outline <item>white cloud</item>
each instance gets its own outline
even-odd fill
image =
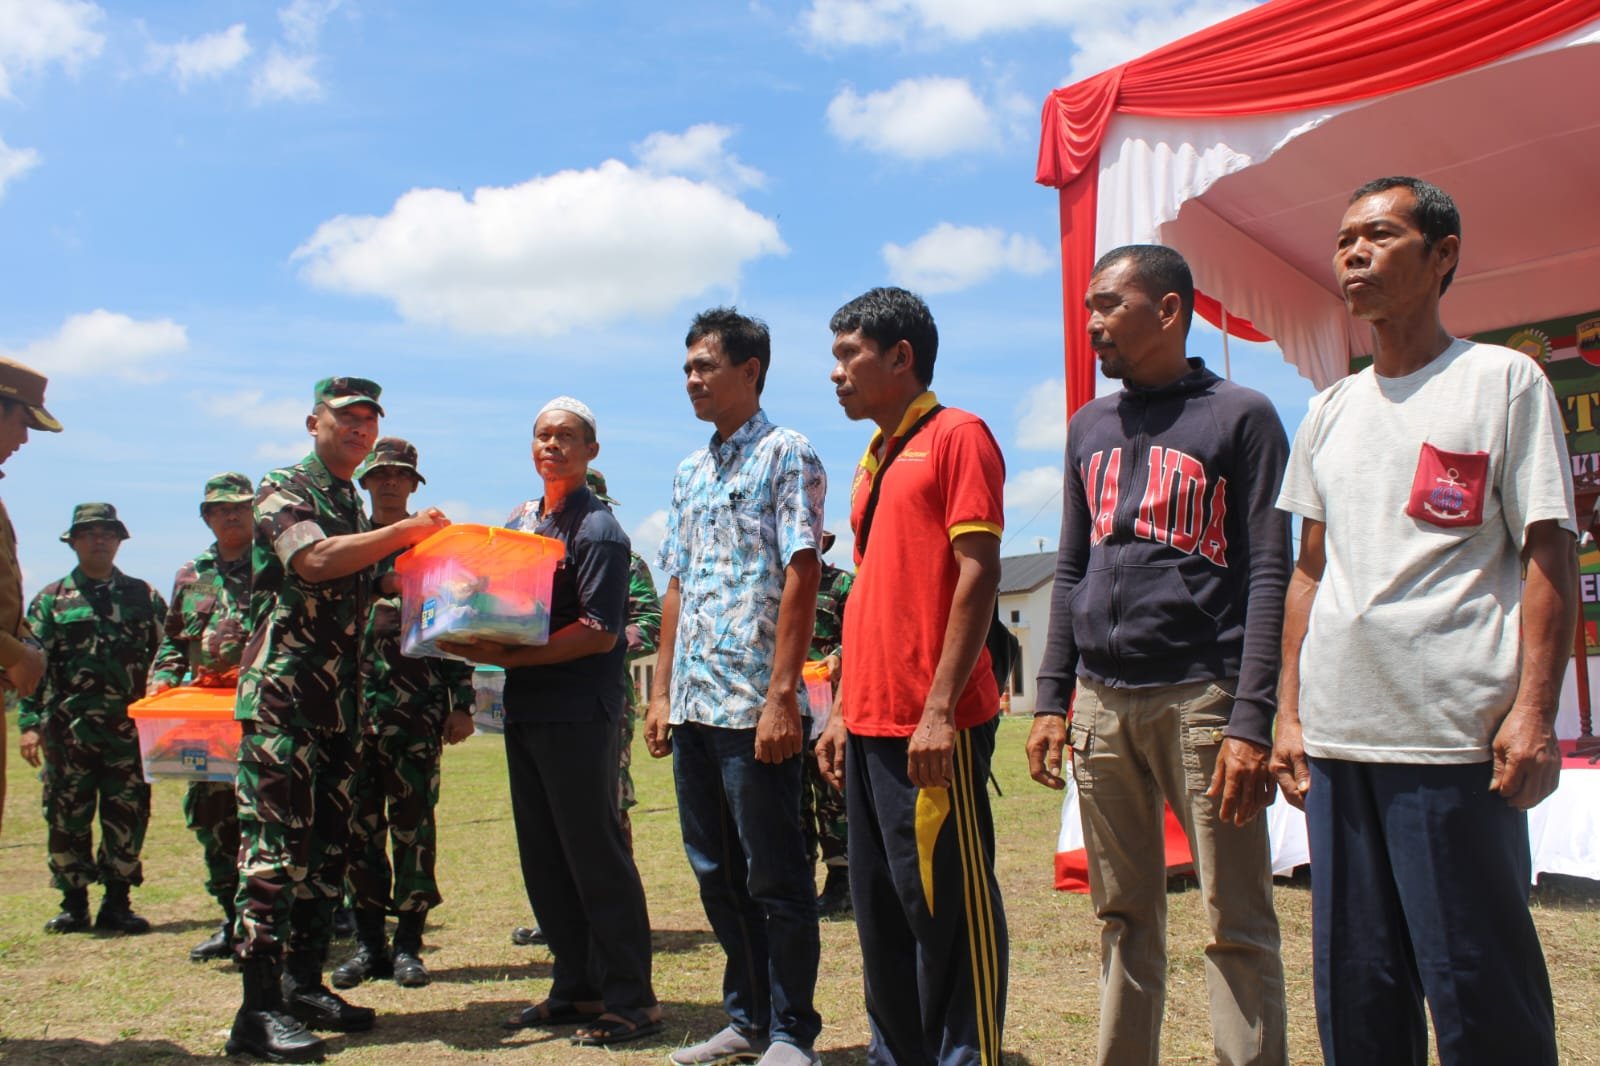
[[[942,222],[906,246],[890,243],[883,245],[882,252],[892,280],[905,287],[931,293],[956,291],[977,285],[1004,271],[1028,275],[1041,274],[1052,266],[1051,257],[1037,240],[1018,234],[1007,235],[1002,229],[959,226]]]
[[[1008,479],[1004,488],[1005,503],[1007,510],[1027,517],[1032,515],[1058,498],[1063,489],[1063,473],[1060,467],[1051,466],[1033,468],[1019,472]]]
[[[764,185],[767,177],[760,170],[743,164],[735,155],[725,150],[724,144],[734,131],[728,127],[711,123],[702,123],[691,127],[681,134],[654,132],[634,148],[643,168],[656,174],[675,174],[707,181],[730,192]]]
[[[286,42],[294,48],[304,51],[315,49],[319,41],[322,29],[330,15],[341,6],[342,0],[294,0],[277,12]]]
[[[323,87],[315,72],[319,57],[314,53],[290,54],[274,46],[252,80],[252,96],[258,103],[275,100],[302,102],[319,99],[323,94]]]
[[[1072,39],[1076,49],[1069,73],[1062,84],[1070,84],[1142,55],[1170,42],[1256,6],[1259,0],[1202,0],[1192,5],[1175,9],[1173,5],[1141,5],[1123,11],[1122,18],[1109,20],[1089,19],[1072,31]]]
[[[829,103],[826,114],[830,131],[844,143],[863,145],[870,150],[913,160],[928,160],[992,146],[999,139],[993,114],[965,79],[945,77],[930,77],[900,81],[889,89],[860,96],[852,88],[845,88]]]
[[[266,463],[277,465],[293,464],[313,450],[313,444],[308,434],[299,438],[285,438],[259,442],[253,452],[254,456]]]
[[[157,70],[169,72],[185,89],[193,81],[217,77],[233,69],[253,51],[247,39],[245,23],[237,23],[221,31],[168,44],[151,43],[147,51],[151,66]]]
[[[166,375],[162,362],[187,350],[189,341],[185,327],[168,319],[139,321],[122,314],[99,309],[88,313],[69,316],[54,335],[31,343],[15,355],[22,361],[49,375],[110,375],[132,381],[151,381]]]
[[[667,511],[657,510],[645,517],[629,534],[633,550],[653,566],[658,551],[667,533]]]
[[[498,508],[473,504],[456,498],[435,502],[427,499],[428,487],[424,484],[412,498],[414,508],[419,505],[438,507],[452,522],[496,526],[503,526],[512,508],[509,504]],[[426,476],[426,460],[420,463]]]
[[[294,254],[307,281],[326,289],[385,298],[409,321],[444,326],[468,334],[549,336],[634,315],[665,312],[712,289],[734,287],[746,261],[788,252],[775,223],[712,184],[653,174],[612,159],[593,169],[564,171],[508,187],[480,187],[469,197],[449,189],[415,189],[401,196],[384,216],[339,216],[324,223]]]
[[[0,138],[0,197],[3,197],[8,184],[39,164],[40,158],[38,151],[31,148],[14,149],[10,147]]]
[[[929,40],[970,41],[985,35],[1048,28],[1062,30],[1076,51],[1067,82],[1074,82],[1252,7],[1263,0],[1129,0],[1114,7],[1089,0],[857,0],[813,0],[799,18],[808,38],[824,46],[866,46],[892,43],[921,44]]]
[[[1067,417],[1066,412],[1065,384],[1063,379],[1051,379],[1039,383],[1027,391],[1017,409],[1016,443],[1019,448],[1063,454],[1065,450]]]
[[[69,73],[75,73],[81,65],[101,53],[105,38],[93,28],[105,15],[98,5],[81,0],[0,0],[0,97],[10,97],[11,80],[16,75],[37,72],[52,64],[58,64]]]
[[[233,423],[251,428],[282,430],[303,424],[312,407],[310,396],[300,399],[280,395],[270,398],[260,388],[244,388],[231,393],[204,397],[205,408]],[[197,403],[203,398],[195,396]]]

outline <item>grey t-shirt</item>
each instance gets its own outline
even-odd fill
[[[1494,731],[1516,695],[1520,672],[1521,552],[1527,525],[1548,519],[1575,533],[1573,494],[1562,420],[1553,389],[1536,361],[1510,349],[1458,340],[1428,366],[1401,378],[1379,377],[1370,367],[1339,382],[1314,398],[1295,440],[1277,506],[1325,524],[1326,567],[1313,603],[1301,660],[1300,710],[1306,751],[1312,756],[1364,762],[1470,763],[1488,760]],[[1417,478],[1425,442],[1444,453],[1442,464]],[[1487,453],[1487,471],[1478,479],[1467,473],[1472,453]],[[1454,520],[1480,501],[1481,522],[1440,526]],[[1429,518],[1409,515],[1415,477],[1429,507],[1411,506]],[[1433,483],[1444,483],[1447,496],[1427,496]]]

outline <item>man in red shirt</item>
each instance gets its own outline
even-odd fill
[[[852,826],[847,853],[872,1035],[870,1062],[1000,1064],[1007,966],[1007,937],[1002,903],[993,870],[994,834],[986,787],[1000,699],[984,641],[995,612],[1005,463],[987,425],[970,413],[942,407],[930,389],[937,347],[937,329],[923,300],[903,289],[881,288],[866,292],[833,315],[833,383],[846,416],[878,425],[851,485],[857,576],[845,609],[844,642],[851,650],[851,668],[840,687],[839,706],[817,746],[818,767],[845,793]]]

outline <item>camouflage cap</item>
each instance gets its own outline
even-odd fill
[[[125,525],[118,519],[115,507],[111,503],[99,502],[90,502],[77,504],[74,509],[71,524],[59,539],[63,542],[70,542],[72,535],[81,527],[91,525],[108,524],[113,526],[122,540],[129,539],[130,535]]]
[[[418,455],[416,447],[407,441],[397,437],[384,437],[377,441],[372,451],[354,472],[353,479],[359,484],[368,473],[382,467],[393,467],[407,470],[416,476],[419,483],[427,483],[417,467]]]
[[[60,432],[63,427],[44,407],[45,390],[48,378],[33,369],[13,360],[0,357],[0,396],[14,400],[23,406],[28,416],[28,423],[31,428],[52,432]]]
[[[607,484],[604,476],[599,470],[590,467],[586,475],[586,484],[596,498],[609,505],[614,506],[620,505],[620,502],[610,497],[607,492]]]
[[[368,379],[342,376],[322,379],[314,388],[314,404],[324,404],[333,409],[338,409],[360,403],[370,403],[381,417],[385,414],[379,402],[382,387]]]
[[[226,472],[214,476],[206,482],[200,509],[203,518],[206,506],[216,504],[251,503],[254,499],[254,489],[247,475],[236,472]]]

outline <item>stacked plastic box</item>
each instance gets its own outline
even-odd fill
[[[402,653],[414,657],[454,657],[436,647],[439,641],[480,639],[512,645],[540,645],[548,641],[550,604],[554,573],[566,548],[559,540],[508,529],[470,524],[447,526],[401,556],[395,563],[402,585]]]

